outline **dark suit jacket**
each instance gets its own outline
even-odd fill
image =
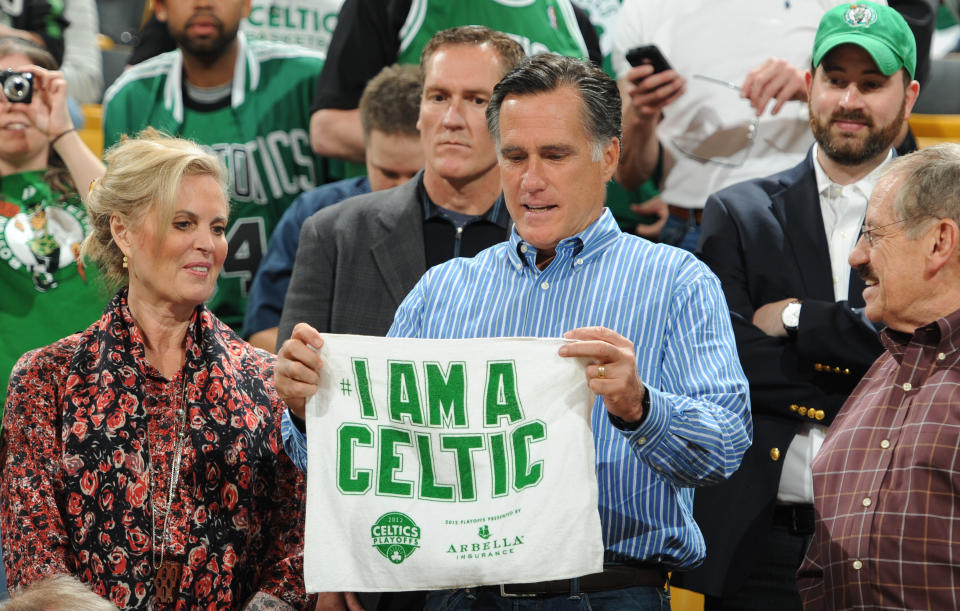
[[[784,455],[793,437],[807,421],[828,425],[863,374],[882,351],[875,329],[850,307],[862,307],[863,282],[856,271],[851,271],[849,302],[834,303],[831,267],[811,152],[800,165],[772,176],[734,185],[711,196],[705,207],[698,255],[719,276],[731,314],[740,360],[750,384],[755,437],[738,470],[728,481],[696,491],[694,514],[707,543],[707,557],[702,566],[676,578],[678,585],[716,596],[735,592],[753,568],[770,529]],[[751,324],[755,310],[764,304],[795,296],[803,301],[798,332],[791,338],[772,338]]]

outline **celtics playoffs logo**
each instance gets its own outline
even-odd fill
[[[395,564],[400,564],[419,547],[420,529],[410,517],[400,512],[389,512],[379,517],[371,528],[371,534],[374,547],[386,558]]]

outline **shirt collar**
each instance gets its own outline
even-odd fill
[[[235,109],[244,103],[246,90],[255,90],[259,83],[259,65],[254,59],[243,32],[237,32],[237,55],[234,68],[231,95],[231,106]],[[183,62],[182,51],[178,50],[175,55],[166,79],[163,98],[164,106],[178,123],[184,123],[184,105],[182,89],[183,69]]]
[[[815,143],[812,150],[813,160],[818,192],[822,196],[826,195],[832,186],[838,189],[854,189],[860,192],[863,196],[868,198],[879,179],[882,168],[894,157],[894,149],[890,148],[887,156],[881,164],[880,164],[869,173],[858,181],[844,187],[839,186],[829,178],[819,162],[818,155],[819,145]]]
[[[622,233],[609,208],[604,208],[599,218],[581,232],[560,241],[557,246],[556,251],[558,260],[564,254],[568,254],[572,265],[581,264],[584,260],[599,255],[609,245],[621,237]],[[509,256],[517,258],[521,264],[528,265],[535,268],[537,248],[520,237],[515,226],[511,229]]]
[[[960,349],[960,309],[952,313],[916,329],[912,334],[899,332],[886,327],[879,335],[884,346],[899,363],[909,343],[915,342],[932,349],[937,349],[945,354],[949,354]]]
[[[489,209],[477,220],[483,220],[494,224],[506,229],[510,227],[511,221],[503,199],[502,193]],[[425,188],[423,174],[421,170],[418,182],[418,191],[423,207],[424,221],[443,216],[443,209],[435,203],[429,196]]]

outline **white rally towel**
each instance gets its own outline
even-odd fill
[[[308,469],[305,564],[307,591],[394,591],[449,588],[563,579],[602,571],[603,551],[591,419],[594,396],[586,384],[585,359],[561,358],[556,351],[567,340],[524,338],[449,340],[397,339],[324,334],[320,391],[307,402]]]

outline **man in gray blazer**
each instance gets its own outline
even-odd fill
[[[502,33],[479,26],[465,26],[441,31],[426,45],[421,60],[424,85],[417,125],[424,151],[425,169],[411,180],[395,188],[356,197],[317,212],[305,222],[280,323],[278,347],[289,337],[294,324],[305,321],[322,332],[384,335],[389,328],[398,305],[428,267],[456,256],[470,256],[507,237],[510,219],[500,196],[500,178],[493,142],[486,127],[484,111],[495,84],[525,55],[520,45]]]

